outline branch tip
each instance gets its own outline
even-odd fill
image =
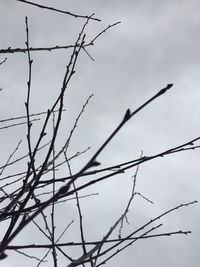
[[[160,90],[156,96],[158,97],[159,96],[163,94],[173,86],[172,82],[171,84],[169,84],[164,88]]]

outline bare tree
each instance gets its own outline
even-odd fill
[[[21,145],[24,140],[23,136],[11,153],[6,162],[1,164],[1,183],[0,187],[1,193],[1,207],[0,220],[5,230],[0,244],[1,260],[11,256],[9,252],[13,251],[29,258],[36,260],[39,266],[52,256],[53,266],[59,266],[60,255],[65,258],[66,266],[70,267],[79,265],[86,266],[101,266],[133,244],[138,240],[163,236],[186,235],[191,231],[178,230],[173,232],[161,232],[155,231],[163,226],[159,220],[176,210],[198,203],[193,201],[175,206],[141,225],[127,234],[122,236],[122,232],[128,220],[127,216],[133,200],[138,196],[151,203],[153,202],[136,190],[136,184],[139,167],[144,163],[158,158],[199,148],[198,142],[200,137],[189,140],[184,143],[153,155],[146,156],[142,153],[138,158],[108,166],[102,166],[99,157],[112,140],[124,126],[130,120],[153,102],[164,95],[174,84],[168,84],[134,110],[128,108],[119,123],[114,130],[97,150],[79,170],[74,173],[72,165],[78,158],[85,155],[90,148],[86,148],[70,156],[69,149],[72,138],[85,109],[93,95],[89,96],[83,105],[65,141],[61,147],[57,147],[58,134],[62,129],[62,121],[65,110],[65,95],[73,77],[77,78],[76,70],[80,54],[84,53],[93,61],[93,56],[89,53],[88,48],[94,45],[102,35],[113,27],[117,26],[120,22],[109,25],[91,39],[87,39],[86,29],[89,24],[101,21],[93,15],[81,15],[28,1],[16,0],[22,4],[30,5],[30,8],[39,8],[47,12],[56,12],[82,20],[83,24],[74,43],[66,45],[59,45],[44,47],[32,47],[28,18],[25,17],[26,47],[11,47],[0,50],[1,56],[9,54],[25,53],[27,57],[27,67],[28,71],[27,84],[27,93],[25,103],[25,114],[17,117],[13,116],[7,119],[1,119],[1,131],[13,130],[17,127],[26,127],[26,148],[21,150]],[[87,189],[117,175],[123,175],[129,169],[133,170],[132,186],[128,202],[118,219],[113,219],[113,223],[100,239],[88,241],[83,220],[88,216],[82,209],[81,200],[93,197],[99,193],[89,193]],[[46,110],[35,113],[31,112],[31,102],[33,75],[33,66],[32,53],[41,53],[45,51],[53,51],[62,49],[71,51],[66,57],[67,62],[60,90],[52,105]],[[71,221],[63,219],[62,230],[59,235],[57,229],[56,210],[70,200],[76,205],[72,206],[77,210],[77,219]],[[45,238],[47,243],[32,244],[31,233],[33,225]],[[27,229],[30,233],[30,243],[17,245],[12,243]],[[71,225],[77,225],[80,230],[73,240],[70,231]],[[63,212],[70,218],[71,209],[64,208]],[[7,58],[1,60],[0,66],[4,68]],[[60,242],[65,235],[66,242]],[[41,122],[40,127],[36,125],[39,120]],[[63,170],[66,175],[61,177]],[[19,157],[19,151],[24,153]],[[79,234],[79,241],[75,240]]]

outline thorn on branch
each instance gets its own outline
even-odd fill
[[[127,109],[127,110],[124,116],[123,120],[124,122],[130,119],[131,117],[131,113],[130,109]]]
[[[95,161],[93,161],[88,164],[88,168],[95,167],[101,165],[101,163],[97,161],[93,160]]]
[[[181,233],[187,235],[192,233],[192,231],[185,231],[187,232],[180,231]]]
[[[68,192],[68,191],[70,187],[71,186],[67,184],[63,186],[59,189],[58,194],[58,196],[62,196],[63,195],[67,192]]]
[[[187,144],[193,146],[194,144],[195,143],[191,142]]]

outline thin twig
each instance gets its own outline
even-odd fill
[[[27,124],[27,122],[21,122],[19,123],[15,123],[8,125],[0,127],[0,130],[11,128],[11,127],[15,127],[21,125]],[[41,119],[39,118],[37,119],[30,120],[30,122],[31,124],[36,121],[39,121]]]
[[[8,165],[11,159],[17,151],[18,150],[20,145],[22,141],[22,138],[18,143],[16,147],[12,153],[10,155],[6,163],[3,167],[4,168],[0,168],[1,169],[0,176],[1,176],[3,172]],[[1,178],[0,180],[1,182]]]
[[[38,7],[42,9],[46,9],[52,11],[65,14],[71,16],[75,17],[76,18],[80,18],[89,19],[97,21],[101,21],[100,19],[96,18],[93,17],[94,14],[93,14],[89,16],[82,15],[71,13],[73,12],[66,11],[52,7],[47,6],[43,5],[28,1],[24,0],[16,0],[16,1],[31,5]]]
[[[180,230],[178,231],[166,232],[158,234],[147,235],[143,236],[137,236],[126,238],[128,237],[117,239],[108,239],[104,242],[107,243],[113,243],[121,241],[129,241],[141,239],[143,240],[148,239],[162,237],[169,237],[175,235],[187,235],[193,233],[190,231],[184,231]],[[28,249],[49,248],[53,248],[51,244],[41,244],[39,245],[35,244],[31,244],[29,245],[11,245],[7,247],[8,250],[12,250],[19,249],[17,250]],[[82,246],[82,242],[68,242],[66,243],[57,243],[56,245],[57,247],[61,247]],[[90,246],[99,244],[102,241],[89,241],[85,242],[85,245]]]
[[[51,235],[52,249],[52,253],[54,265],[54,267],[57,267],[57,256],[55,244],[55,227],[56,229],[55,222],[55,202],[52,203],[51,216]],[[55,181],[56,177],[55,170],[55,154],[56,156],[55,148],[55,144],[54,142],[53,149],[53,166],[52,170],[53,180],[54,181],[52,185],[52,189],[53,197],[55,194]],[[55,130],[55,115],[53,111],[53,117],[52,121],[53,125],[53,133]]]
[[[2,59],[1,63],[0,61],[0,66],[6,62],[7,60],[6,56],[3,61]]]
[[[29,47],[29,51],[32,52],[38,52],[45,51],[50,52],[55,50],[70,49],[75,48],[75,45],[53,45],[55,46],[43,47]],[[120,21],[119,21],[108,26],[99,33],[90,41],[86,43],[82,46],[83,49],[94,62],[94,58],[92,57],[91,56],[86,49],[87,47],[92,46],[93,46],[96,40],[104,33],[109,29],[121,23]],[[27,47],[21,48],[20,47],[16,48],[9,47],[5,49],[0,49],[0,54],[7,54],[22,53],[26,53],[27,51]],[[78,47],[82,44],[77,42],[76,47]]]
[[[82,243],[83,254],[87,254],[87,252],[85,244],[84,230],[83,223],[83,217],[82,213],[81,208],[79,197],[78,191],[77,193],[76,190],[76,186],[74,181],[73,186],[73,187],[75,191],[75,196],[78,213],[79,219],[80,234]],[[67,154],[65,150],[64,153],[67,164],[70,175],[72,175],[72,172],[70,164],[67,158]]]

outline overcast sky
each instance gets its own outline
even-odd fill
[[[72,141],[70,150],[71,154],[91,146],[91,150],[73,166],[73,172],[79,170],[89,157],[102,143],[122,119],[127,108],[133,110],[169,83],[175,84],[171,90],[143,110],[126,125],[105,150],[99,159],[103,166],[137,158],[143,149],[145,155],[151,155],[180,144],[199,136],[200,92],[200,34],[200,2],[196,0],[170,0],[163,1],[155,0],[125,1],[113,0],[73,0],[67,1],[61,0],[53,1],[48,0],[36,2],[84,15],[89,15],[94,12],[101,22],[91,21],[86,30],[86,37],[88,41],[110,24],[121,21],[116,27],[112,28],[99,38],[94,47],[89,47],[88,51],[95,60],[94,63],[83,51],[77,64],[76,73],[71,82],[65,101],[66,115],[64,116],[62,129],[66,134],[60,133],[58,147],[68,135],[71,127],[83,104],[90,94],[94,95],[83,116]],[[127,233],[140,224],[179,204],[194,200],[199,200],[199,174],[200,168],[199,159],[200,151],[191,151],[152,161],[141,166],[138,176],[137,190],[155,203],[152,205],[141,198],[137,198],[130,211],[128,224],[123,230]],[[164,225],[161,231],[191,230],[192,234],[188,236],[167,237],[138,242],[123,253],[117,256],[107,264],[112,267],[128,266],[199,267],[200,208],[199,204],[176,211],[161,221]],[[73,44],[85,20],[39,9],[13,0],[0,0],[0,49],[6,48],[25,47],[25,16],[29,16],[30,46],[40,47]],[[116,219],[121,215],[130,194],[132,170],[125,174],[104,182],[98,186],[90,189],[90,193],[97,192],[101,195],[82,201],[88,240],[102,237]],[[52,103],[60,89],[65,68],[70,54],[66,50],[50,52],[32,53],[33,63],[33,74],[31,112],[46,111]],[[0,66],[0,88],[2,88],[0,101],[0,120],[25,114],[26,85],[28,75],[26,54],[8,54],[6,63]],[[26,148],[25,129],[21,126],[1,131],[1,166],[9,156],[19,140],[23,138],[23,148]],[[27,260],[11,252],[8,259],[3,262],[3,266],[12,267],[18,260],[22,266],[36,266],[36,261]],[[35,243],[40,237],[36,233],[31,241],[27,234],[20,237],[17,242],[32,243],[35,237]],[[59,233],[63,229],[60,221],[61,213],[57,212]],[[63,258],[59,266],[67,266]],[[71,207],[62,207],[70,214]],[[73,219],[73,215],[65,216],[66,220]],[[0,55],[1,62],[6,55]]]

